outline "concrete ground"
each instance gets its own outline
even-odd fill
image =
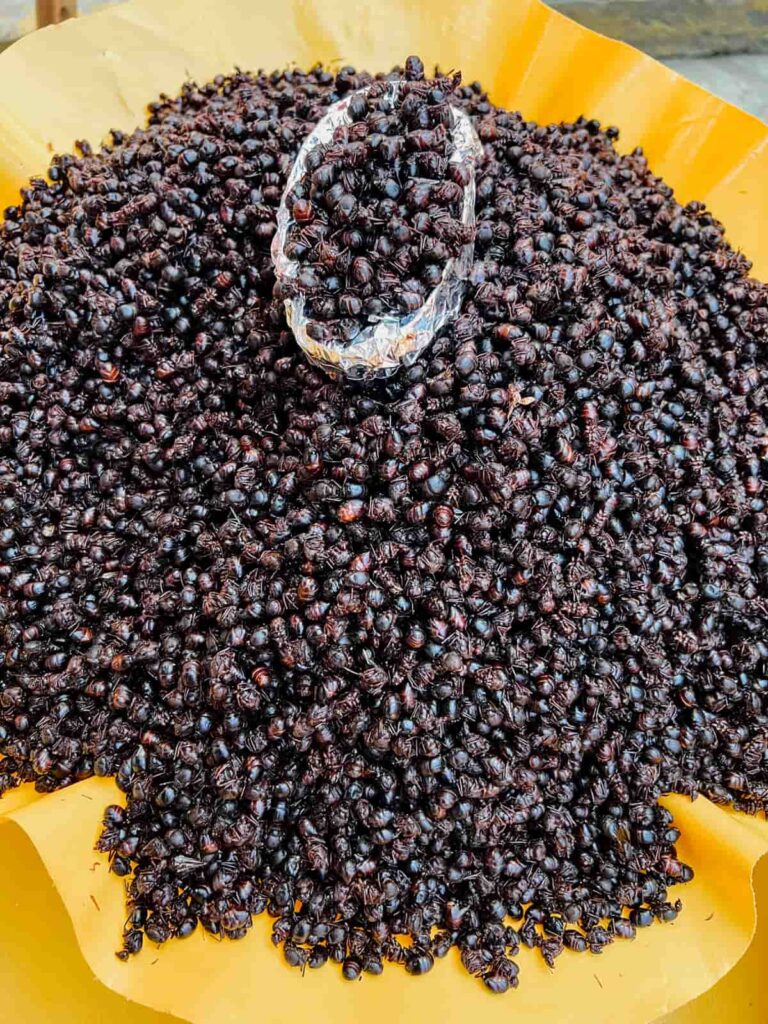
[[[768,54],[762,55],[735,55],[694,58],[671,59],[665,62],[676,71],[718,95],[768,122]]]

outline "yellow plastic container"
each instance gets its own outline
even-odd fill
[[[768,860],[759,867],[763,924],[743,964],[731,970],[751,944],[756,919],[752,872],[768,849],[768,823],[725,811],[705,801],[668,800],[683,835],[679,851],[697,872],[694,882],[680,890],[685,909],[676,923],[644,930],[634,943],[616,943],[599,958],[565,953],[551,972],[536,954],[521,953],[521,987],[504,997],[492,997],[451,958],[419,981],[395,969],[350,986],[332,968],[302,975],[286,967],[269,942],[269,921],[262,917],[242,943],[221,943],[199,933],[123,964],[114,957],[125,916],[123,886],[93,849],[102,808],[119,797],[113,783],[94,779],[44,799],[23,790],[0,802],[7,823],[0,832],[0,969],[4,1019],[37,1022],[169,1024],[171,1015],[200,1024],[310,1020],[318,1024],[403,1024],[419,1021],[461,1024],[482,1017],[484,1024],[501,1024],[509,1019],[540,1024],[646,1024],[672,1011],[665,1024],[766,1024],[768,998],[759,984],[759,964],[768,951]],[[411,53],[483,81],[495,101],[540,121],[571,119],[583,113],[622,128],[622,148],[644,145],[654,170],[664,176],[684,199],[704,199],[727,225],[730,241],[751,256],[758,276],[768,277],[768,126],[721,101],[632,49],[587,31],[532,0],[262,0],[135,0],[118,8],[36,33],[0,55],[0,202],[13,203],[27,177],[43,172],[52,152],[68,150],[76,137],[98,141],[111,128],[129,129],[143,122],[146,103],[162,91],[174,93],[186,78],[206,79],[223,70],[335,61],[384,70]]]

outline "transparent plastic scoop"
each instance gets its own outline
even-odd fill
[[[459,314],[466,280],[472,265],[474,241],[463,246],[458,256],[447,261],[440,281],[419,309],[400,318],[390,315],[368,318],[366,325],[352,342],[320,343],[309,336],[304,297],[299,292],[285,300],[286,317],[298,343],[312,362],[325,370],[359,379],[390,375],[415,361],[442,328]],[[291,284],[298,275],[300,265],[286,255],[285,248],[288,232],[293,222],[286,200],[295,186],[307,172],[307,156],[316,146],[330,142],[337,127],[352,123],[347,112],[352,97],[367,93],[367,89],[351,94],[332,106],[304,141],[288,179],[278,211],[277,230],[271,245],[277,280]],[[467,165],[468,181],[464,189],[462,223],[467,226],[475,226],[475,167],[484,151],[470,118],[463,110],[451,106],[450,147],[449,163]],[[396,81],[390,87],[392,100],[396,100],[401,84]]]

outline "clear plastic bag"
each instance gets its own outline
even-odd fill
[[[447,261],[440,281],[419,309],[401,318],[392,316],[370,317],[367,325],[351,343],[320,343],[311,338],[307,331],[308,322],[303,297],[299,294],[285,300],[287,320],[300,346],[311,361],[325,370],[358,379],[392,375],[401,367],[412,364],[426,348],[438,332],[460,312],[466,280],[473,262],[474,241],[463,246],[458,256]],[[329,143],[337,127],[351,123],[347,110],[352,97],[360,93],[352,93],[332,106],[304,141],[288,179],[278,211],[277,230],[272,243],[272,253],[277,281],[293,282],[300,267],[284,253],[287,234],[293,222],[286,204],[287,197],[306,172],[307,156],[316,146]],[[466,164],[469,180],[464,189],[462,223],[467,226],[475,226],[475,166],[484,151],[470,118],[463,110],[451,106],[450,151],[449,163]],[[393,81],[390,87],[392,100],[396,99],[400,89],[400,81]]]

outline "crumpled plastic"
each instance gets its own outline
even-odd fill
[[[403,366],[412,365],[425,350],[438,332],[460,313],[465,284],[473,262],[474,241],[464,245],[458,256],[447,261],[440,281],[419,309],[404,317],[380,316],[363,328],[355,339],[347,344],[316,341],[308,330],[311,321],[306,317],[304,296],[296,288],[290,289],[300,270],[299,264],[286,255],[285,246],[289,230],[294,223],[285,200],[305,175],[307,158],[316,146],[329,143],[338,127],[351,123],[347,112],[353,93],[332,106],[302,144],[286,184],[277,214],[277,231],[273,239],[272,252],[277,280],[288,286],[292,294],[285,300],[286,318],[298,343],[312,362],[329,372],[357,379],[389,376]],[[470,117],[458,107],[451,107],[450,152],[449,163],[465,166],[468,174],[462,205],[462,225],[472,228],[475,223],[475,167],[484,152]],[[400,82],[394,81],[387,88],[387,97],[395,101],[400,90]]]
[[[0,801],[0,958],[4,1017],[30,1023],[58,1021],[169,1024],[174,1017],[197,1024],[310,1019],[319,1024],[400,1024],[420,1020],[457,1024],[480,1017],[488,1024],[505,1024],[511,1015],[540,1024],[646,1024],[668,1013],[664,1024],[765,1024],[768,1008],[759,970],[768,949],[768,886],[758,893],[762,916],[757,943],[733,971],[752,941],[756,917],[752,873],[768,881],[768,824],[699,800],[667,799],[682,833],[679,855],[696,869],[696,879],[678,890],[685,907],[676,923],[644,929],[634,943],[617,942],[598,957],[563,953],[552,972],[537,955],[521,951],[521,988],[500,998],[490,995],[450,957],[424,978],[415,980],[396,970],[349,985],[331,968],[302,975],[286,966],[269,941],[269,919],[263,916],[240,943],[222,943],[201,933],[155,950],[151,945],[125,965],[115,958],[125,917],[123,884],[93,849],[103,808],[120,797],[112,781],[93,779],[43,798],[24,788]],[[133,0],[125,5],[28,36],[0,56],[0,201],[11,205],[26,179],[43,171],[52,152],[69,150],[77,137],[97,141],[111,128],[130,129],[145,120],[145,103],[161,92],[173,93],[186,78],[204,80],[235,66],[251,68],[317,61],[386,70],[410,53],[483,82],[494,100],[539,121],[572,119],[583,113],[622,127],[621,148],[643,144],[653,168],[674,186],[682,200],[704,199],[728,228],[729,239],[753,259],[757,275],[768,278],[768,127],[629,48],[591,33],[533,0],[283,0],[279,6],[251,0]]]

